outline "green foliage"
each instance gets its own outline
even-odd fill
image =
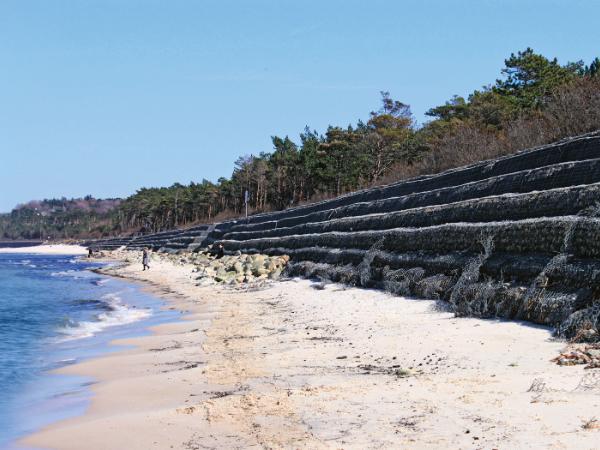
[[[505,62],[505,67],[501,72],[505,76],[505,80],[497,80],[494,90],[503,97],[509,98],[516,108],[525,109],[542,107],[545,101],[555,88],[572,80],[582,72],[583,62],[571,63],[561,66],[556,59],[550,60],[543,56],[534,52],[530,47],[526,50],[510,56]]]
[[[414,122],[408,106],[392,99],[388,92],[382,92],[382,107],[376,112],[372,112],[367,123],[359,122],[356,126],[340,127],[329,127],[324,136],[308,128],[300,135],[300,144],[295,143],[288,137],[272,136],[273,152],[241,157],[235,162],[231,179],[222,178],[215,185],[205,180],[200,184],[192,183],[188,186],[174,185],[168,188],[144,188],[124,201],[118,210],[116,224],[119,229],[145,232],[162,230],[198,222],[213,220],[216,215],[228,213],[238,215],[245,211],[244,192],[249,191],[249,209],[253,212],[287,208],[318,197],[330,197],[373,184],[389,172],[394,163],[414,161],[422,147],[415,145],[415,133]]]
[[[502,79],[497,79],[494,85],[485,87],[470,94],[467,100],[459,96],[455,96],[444,104],[430,109],[426,114],[438,120],[446,123],[455,122],[467,122],[492,130],[499,130],[510,121],[527,112],[542,109],[557,88],[566,84],[581,76],[591,76],[597,73],[600,62],[597,57],[589,66],[584,66],[583,62],[569,63],[561,67],[556,58],[551,60],[534,52],[530,47],[525,50],[512,55],[504,61],[505,66],[501,69]]]
[[[436,118],[443,121],[450,121],[454,119],[460,120],[464,120],[468,118],[468,106],[469,106],[463,97],[456,95],[443,105],[432,108],[427,111],[426,115]]]
[[[581,72],[581,75],[592,77],[594,77],[599,76],[600,72],[600,58],[596,57],[590,64],[590,65],[584,67]]]

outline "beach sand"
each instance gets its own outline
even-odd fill
[[[78,245],[58,244],[43,244],[45,245],[11,248],[8,247],[4,248],[0,248],[0,253],[23,254],[69,255],[83,255],[88,253],[87,248]]]
[[[582,366],[558,366],[550,361],[567,344],[552,339],[549,329],[520,323],[459,318],[441,310],[435,301],[409,300],[376,291],[298,280],[281,281],[259,291],[195,286],[192,266],[154,260],[150,271],[142,272],[137,262],[106,272],[146,283],[150,290],[169,299],[167,306],[181,311],[181,321],[153,328],[153,335],[117,342],[135,347],[60,370],[64,373],[94,376],[93,399],[87,414],[49,427],[25,439],[24,444],[44,448],[69,449],[101,449],[308,448],[313,449],[368,448],[597,448],[600,441],[600,397],[600,369],[585,370]]]

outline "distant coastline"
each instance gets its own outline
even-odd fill
[[[0,249],[5,248],[16,248],[36,246],[43,244],[42,240],[0,240]]]
[[[36,254],[44,254],[48,255],[52,254],[57,255],[83,255],[87,253],[87,249],[84,247],[79,245],[61,244],[43,244],[39,241],[31,245],[15,246],[10,246],[4,245],[6,241],[0,241],[0,253]]]

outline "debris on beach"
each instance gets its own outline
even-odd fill
[[[600,343],[598,343],[589,345],[572,347],[555,358],[551,361],[562,366],[566,366],[586,364],[585,370],[586,369],[600,368]]]

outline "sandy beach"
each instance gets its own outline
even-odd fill
[[[45,244],[43,245],[25,247],[5,248],[0,248],[0,253],[28,254],[65,255],[84,255],[88,253],[88,249],[80,245],[60,244]]]
[[[149,290],[168,299],[167,307],[181,311],[181,321],[155,327],[152,335],[114,343],[131,348],[60,370],[65,373],[94,377],[92,405],[84,416],[58,423],[25,439],[24,445],[54,449],[77,449],[332,448],[557,448],[597,449],[600,425],[600,369],[585,370],[582,366],[559,366],[551,361],[567,344],[553,339],[549,329],[515,322],[457,318],[434,301],[404,299],[381,292],[297,279],[275,282],[260,290],[218,286],[197,287],[191,265],[155,260],[150,271],[143,272],[137,261],[105,269],[106,273],[144,283]]]

